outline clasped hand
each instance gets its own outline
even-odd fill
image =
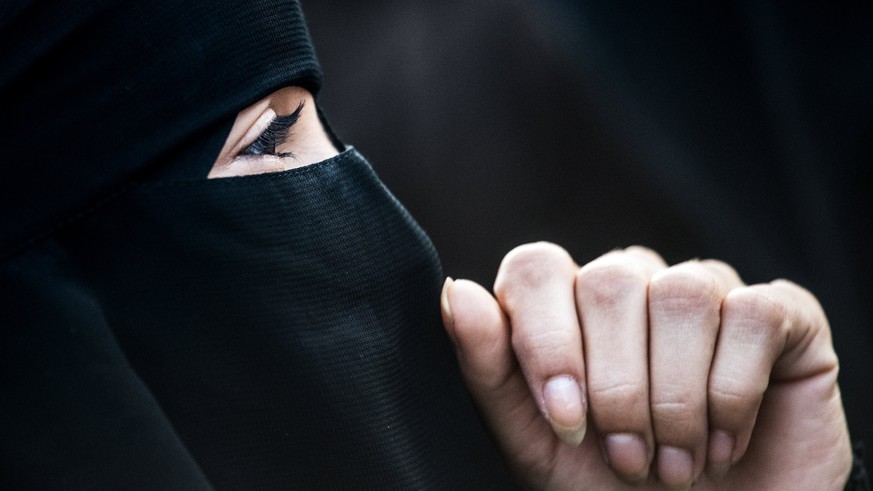
[[[837,382],[838,365],[826,317],[815,298],[799,286],[783,280],[747,287],[730,265],[716,261],[690,261],[669,267],[657,253],[642,247],[613,251],[580,268],[563,248],[546,242],[520,246],[505,256],[495,280],[494,296],[474,282],[448,279],[441,298],[445,326],[455,345],[464,379],[513,470],[524,484],[537,489],[689,489],[774,490],[778,489],[841,490],[851,467],[851,450]]]

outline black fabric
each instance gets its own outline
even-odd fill
[[[278,88],[295,85],[317,92],[322,78],[297,1],[73,2],[24,0],[0,6],[0,107],[10,127],[1,132],[0,230],[0,489],[448,489],[504,489],[509,485],[506,469],[463,388],[439,315],[440,262],[428,238],[353,148],[320,164],[280,173],[213,180],[204,179],[238,111]]]
[[[242,489],[358,488],[363,489],[507,489],[507,475],[466,394],[440,321],[438,303],[442,272],[432,244],[353,148],[326,162],[284,172],[214,180],[156,181],[132,185],[122,196],[1,266],[2,291],[13,293],[0,311],[3,408],[0,440],[5,464],[1,488],[193,489],[203,487]]]
[[[428,232],[440,252],[446,273],[490,284],[503,256],[514,246],[532,240],[550,240],[563,246],[582,264],[613,248],[641,244],[654,248],[672,263],[695,257],[720,259],[732,264],[748,283],[787,277],[817,295],[828,316],[841,366],[840,386],[853,441],[873,442],[873,258],[873,28],[873,2],[842,2],[839,6],[774,0],[669,4],[602,0],[452,0],[447,2],[322,0],[307,5],[307,15],[328,83],[319,97],[335,128],[379,165],[380,176]],[[391,73],[391,84],[379,83]],[[869,450],[866,467],[873,468]]]
[[[0,107],[8,127],[0,133],[3,177],[0,186],[0,258],[63,225],[73,210],[80,212],[117,191],[133,176],[167,167],[179,167],[173,159],[182,158],[205,177],[217,152],[213,148],[192,146],[192,139],[224,132],[239,110],[286,84],[300,86],[317,93],[322,78],[298,1],[288,1],[196,0],[181,2],[144,2],[109,0],[82,2],[53,0],[16,2],[0,12]]]

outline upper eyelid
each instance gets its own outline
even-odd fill
[[[277,115],[271,108],[260,117],[249,131],[242,143],[243,147],[236,152],[237,155],[252,155],[275,154],[275,147],[283,143],[289,135],[289,131],[299,120],[305,101],[301,101],[293,112],[287,115]],[[268,114],[272,118],[268,125],[262,130],[257,132],[253,140],[247,141],[252,138],[251,133],[263,127],[263,121]]]

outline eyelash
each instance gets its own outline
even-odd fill
[[[272,155],[282,157],[291,156],[291,152],[280,153],[276,153],[276,147],[286,141],[290,134],[290,129],[299,119],[304,104],[302,101],[295,110],[290,114],[276,117],[254,142],[241,151],[239,155]]]

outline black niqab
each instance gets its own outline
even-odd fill
[[[326,488],[393,489],[507,489],[507,474],[466,393],[439,318],[440,263],[428,238],[353,147],[321,163],[277,173],[208,180],[205,176],[237,111],[280,87],[298,84],[316,93],[321,77],[297,2],[106,2],[21,4],[0,20],[0,42],[4,55],[0,100],[13,129],[4,131],[0,300],[0,489],[303,489]]]
[[[204,177],[222,141],[237,111],[284,85],[298,85],[317,93],[321,74],[298,1],[249,2],[234,0],[225,1],[143,2],[108,0],[77,2],[60,0],[21,3],[0,20],[0,104],[6,124],[1,134],[3,177],[0,182],[0,254],[5,255],[27,241],[50,233],[69,219],[70,210],[81,212],[117,191],[130,179],[186,160],[188,165],[200,165]]]

